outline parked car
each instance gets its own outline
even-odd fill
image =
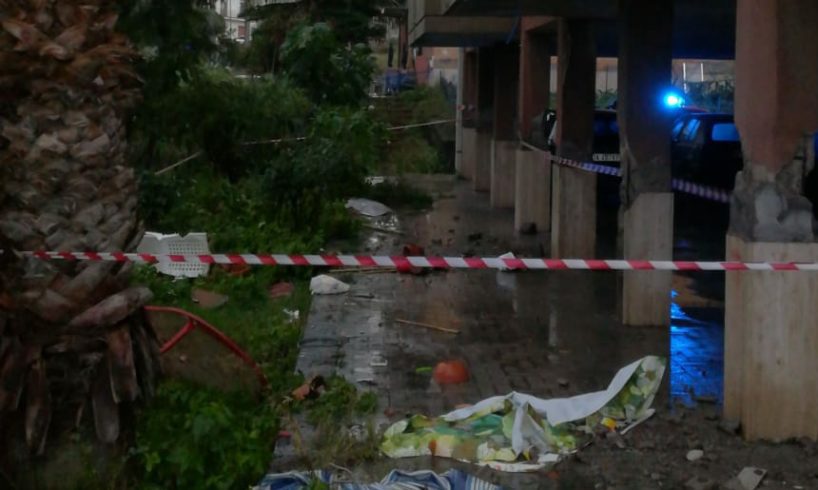
[[[618,166],[620,160],[619,151],[619,128],[617,120],[617,114],[615,111],[606,109],[597,109],[594,113],[593,130],[594,136],[592,150],[592,161],[599,163],[614,163]],[[554,152],[556,148],[556,141],[557,125],[556,120],[551,127],[551,129],[548,139],[548,146],[550,151]]]
[[[724,189],[733,189],[736,173],[741,170],[743,163],[739,134],[731,114],[701,113],[684,115],[677,120],[671,133],[672,153],[672,173],[674,177]]]

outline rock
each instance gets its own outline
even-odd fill
[[[198,304],[203,308],[208,309],[215,309],[225,304],[228,300],[228,296],[198,288],[194,288],[192,291],[191,296],[192,301]]]
[[[341,294],[349,291],[350,287],[349,285],[327,275],[319,275],[311,279],[310,286],[310,290],[313,295],[324,295]]]
[[[567,387],[569,386],[569,382],[567,379],[563,378],[558,378],[557,381],[558,385],[562,387]]]
[[[694,449],[687,452],[686,459],[691,462],[694,462],[700,459],[704,456],[704,451],[700,449]]]
[[[692,478],[686,482],[684,488],[691,490],[715,490],[719,487],[715,482],[707,478],[701,476],[697,476]]]

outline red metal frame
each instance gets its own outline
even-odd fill
[[[254,361],[252,357],[239,347],[232,339],[200,317],[183,309],[173,307],[157,306],[145,306],[144,309],[150,312],[156,312],[169,313],[184,317],[187,320],[185,325],[160,347],[160,353],[164,354],[170,350],[184,338],[188,334],[198,328],[215,339],[226,347],[237,356],[246,364],[253,369],[257,377],[263,388],[268,387],[269,383],[260,366]]]

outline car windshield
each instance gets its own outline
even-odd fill
[[[731,122],[722,122],[720,123],[715,123],[712,128],[711,133],[711,139],[716,142],[736,142],[740,141],[739,134],[735,124]]]

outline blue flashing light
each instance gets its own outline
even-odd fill
[[[683,106],[685,102],[683,97],[676,93],[672,92],[665,95],[663,100],[665,105],[670,108],[679,108]]]

